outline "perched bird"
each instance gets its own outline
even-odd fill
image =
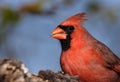
[[[68,74],[72,75],[72,76],[76,75],[80,76],[79,77],[80,82],[120,82],[120,59],[104,44],[97,40],[84,28],[82,24],[86,19],[85,13],[79,13],[67,19],[55,28],[51,34],[52,37],[58,39],[60,42],[62,47],[62,51],[60,59],[60,63],[63,71]]]

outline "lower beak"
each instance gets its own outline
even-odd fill
[[[66,35],[65,31],[58,27],[52,31],[51,36],[52,37],[58,39],[66,39],[67,33]]]

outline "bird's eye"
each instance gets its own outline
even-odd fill
[[[61,25],[57,26],[64,30],[67,34],[72,33],[74,30],[74,26],[66,26]]]
[[[68,29],[69,32],[71,32],[75,29],[74,28],[73,26],[69,26]]]

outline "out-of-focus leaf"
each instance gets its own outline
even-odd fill
[[[88,4],[86,8],[88,12],[95,13],[99,12],[101,10],[101,6],[99,2],[93,1],[89,3]]]
[[[8,8],[5,8],[3,11],[2,17],[3,15],[1,23],[2,27],[4,27],[8,24],[10,23],[15,24],[19,21],[20,17],[20,15],[16,12]]]
[[[0,24],[0,44],[2,42],[7,34],[10,33],[14,26],[15,24],[16,26],[16,22],[17,24],[20,18],[20,15],[16,12],[11,9],[7,8],[3,8],[2,10]]]
[[[105,10],[105,16],[108,20],[112,22],[116,22],[118,18],[118,16],[117,16],[115,11],[111,10],[107,10],[106,12]]]
[[[41,5],[38,1],[38,3],[36,2],[37,3],[33,3],[27,4],[25,5],[20,8],[20,13],[25,13],[23,12],[27,13],[25,12],[29,13],[38,14],[42,12],[42,3]]]

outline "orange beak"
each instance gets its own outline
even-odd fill
[[[58,39],[66,39],[67,33],[66,35],[65,31],[58,27],[54,30],[53,31],[51,34],[51,37]]]

